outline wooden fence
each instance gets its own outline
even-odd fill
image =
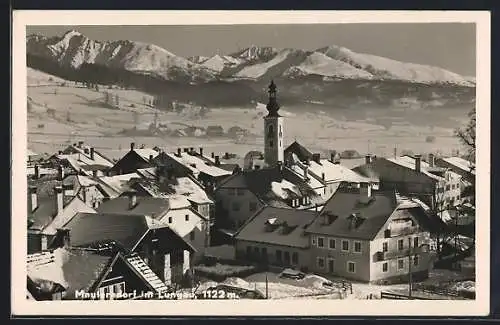
[[[405,294],[399,294],[390,292],[386,292],[382,291],[381,294],[381,299],[400,300],[431,300],[433,299],[429,298],[410,296]]]

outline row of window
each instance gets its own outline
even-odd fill
[[[299,261],[298,252],[293,252],[277,250],[275,252],[275,259],[278,264],[294,265],[298,265]],[[251,259],[258,259],[264,261],[268,261],[268,254],[266,246],[261,248],[257,247],[247,246],[246,249],[246,255]]]
[[[171,217],[168,218],[168,222],[170,225],[173,221],[173,218]],[[185,221],[189,221],[189,214],[186,214],[185,217]]]
[[[335,265],[335,259],[331,258],[317,257],[317,267],[320,269],[325,269],[327,266],[327,270],[330,274],[331,273],[335,272],[336,268]],[[346,268],[347,272],[352,273],[356,273],[356,263],[351,261],[347,261],[346,264]]]
[[[303,197],[299,199],[292,199],[291,202],[291,206],[293,207],[297,207],[301,205],[308,205],[310,203],[310,199],[307,197]]]
[[[404,250],[404,239],[398,239],[397,246],[398,250],[400,251]],[[414,237],[413,240],[413,247],[419,247],[419,237]],[[388,244],[389,243],[385,242],[383,244],[383,252],[387,252],[388,250]]]
[[[319,236],[315,239],[313,236],[312,242],[313,246],[317,246],[319,248],[327,248],[333,250],[337,249],[337,241],[335,238],[331,238],[319,237]],[[341,251],[346,252],[350,251],[350,241],[348,240],[341,240]],[[353,244],[353,252],[357,253],[361,253],[362,251],[362,246],[360,241],[354,241]]]
[[[336,271],[335,264],[335,259],[331,258],[317,257],[317,267],[320,269],[325,269],[327,266],[328,273],[332,273]],[[350,273],[356,273],[356,262],[350,261],[346,261],[346,271]],[[403,270],[405,267],[405,259],[399,259],[397,262],[397,266],[398,270]],[[413,266],[418,266],[420,262],[420,258],[419,255],[415,255],[412,259]],[[388,272],[388,262],[384,262],[382,265],[382,272]],[[325,264],[327,260],[328,265]]]
[[[125,293],[125,282],[121,282],[112,285],[100,287],[99,290],[99,295],[100,299],[111,299],[113,294],[118,294]]]

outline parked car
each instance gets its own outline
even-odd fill
[[[279,275],[280,278],[286,278],[299,280],[305,278],[305,273],[304,273],[300,271],[287,268],[288,269],[284,269]]]

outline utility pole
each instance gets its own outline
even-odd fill
[[[412,297],[412,268],[411,270],[412,262],[412,251],[411,242],[411,238],[412,237],[408,238],[408,253],[409,267],[408,265],[409,271],[409,297]]]

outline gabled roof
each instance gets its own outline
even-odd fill
[[[300,161],[304,161],[308,159],[312,159],[313,154],[303,146],[299,143],[295,141],[287,147],[284,151],[285,155],[291,154],[295,154],[298,157]]]
[[[97,209],[98,213],[102,213],[106,214],[109,213],[127,215],[146,215],[154,217],[159,217],[165,214],[170,208],[170,203],[168,198],[156,197],[152,197],[136,196],[136,204],[133,208],[129,208],[130,200],[127,196],[122,196],[101,203]]]
[[[449,164],[454,166],[464,171],[465,172],[475,175],[475,165],[474,163],[460,157],[445,157],[443,158],[439,158],[441,159]]]
[[[175,161],[189,169],[192,173],[196,175],[200,173],[203,173],[213,177],[228,176],[232,175],[232,170],[230,171],[224,169],[217,166],[207,157],[200,157],[199,154],[191,154],[187,152],[181,152],[180,156],[177,155],[177,153],[165,153],[169,158]]]
[[[79,247],[89,247],[98,243],[113,241],[118,243],[120,247],[128,251],[133,249],[150,228],[148,222],[147,217],[143,215],[125,215],[97,213],[79,213],[63,227],[70,230],[71,242],[72,246]]]
[[[276,200],[282,201],[289,198],[309,196],[312,201],[320,197],[301,177],[285,166],[242,171],[230,177],[217,188],[242,188],[247,189],[263,201]],[[285,191],[287,193],[286,198],[282,195]]]
[[[79,212],[95,212],[95,210],[88,206],[77,197],[63,197],[64,208],[61,213],[57,213],[57,207],[56,196],[51,197],[38,198],[37,207],[33,212],[27,211],[28,218],[32,223],[29,229],[31,230],[35,230],[50,234],[55,233],[55,231]]]
[[[103,183],[113,191],[119,194],[131,190],[129,183],[131,179],[135,178],[139,179],[143,176],[135,172],[134,173],[124,174],[112,176],[105,176],[99,177],[100,182]]]
[[[260,210],[248,221],[243,225],[235,236],[236,240],[240,240],[292,247],[305,248],[308,246],[309,242],[308,236],[306,236],[304,227],[311,222],[317,216],[317,212],[312,211],[298,210],[286,208],[265,207]]]
[[[358,189],[346,189],[342,188],[337,191],[327,202],[321,212],[320,216],[307,228],[307,232],[321,234],[330,235],[343,238],[354,238],[366,240],[370,240],[374,238],[391,215],[398,206],[395,194],[394,192],[378,192],[373,191],[370,200],[365,194],[361,194]],[[359,217],[359,223],[354,228],[351,219],[354,214]],[[332,223],[324,224],[323,218],[327,218],[329,215]]]
[[[103,256],[87,250],[59,248],[52,252],[45,252],[28,255],[27,273],[30,280],[41,289],[52,284],[58,284],[65,288],[67,297],[74,297],[75,291],[80,290],[89,291],[104,274],[104,273],[116,256]]]

